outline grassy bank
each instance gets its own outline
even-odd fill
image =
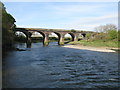
[[[92,41],[82,40],[80,41],[71,42],[68,44],[77,45],[89,46],[100,47],[111,47],[118,48],[118,42],[116,41],[104,41],[100,40]]]

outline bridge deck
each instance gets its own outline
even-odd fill
[[[75,31],[70,30],[60,29],[51,29],[39,28],[15,28],[18,29],[28,30],[31,31],[29,30],[34,31],[34,30],[37,31],[35,30],[46,31],[51,31],[52,32],[57,31],[62,32],[60,31],[65,32],[74,32],[74,31],[79,33],[84,31],[73,30]]]

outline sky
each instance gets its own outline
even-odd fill
[[[4,2],[7,12],[9,13],[15,18],[17,27],[40,28],[59,29],[64,29],[69,30],[73,29],[77,30],[94,31],[94,28],[100,25],[112,24],[116,24],[114,25],[118,26],[118,3],[116,2]]]

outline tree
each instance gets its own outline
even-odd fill
[[[71,28],[71,32],[76,32],[76,30],[72,29]]]
[[[98,32],[104,32],[104,27],[105,26],[101,25],[97,27],[95,27],[95,31]]]
[[[105,25],[101,25],[97,27],[95,27],[95,31],[98,32],[102,32],[106,33],[110,30],[117,30],[117,29],[116,25],[112,24],[107,24]]]
[[[15,20],[11,15],[6,12],[6,8],[5,8],[3,3],[1,1],[0,4],[1,5],[0,8],[0,10],[1,8],[0,13],[2,13],[2,45],[3,51],[5,51],[9,49],[12,49],[13,47],[14,38],[14,34],[15,24],[14,25]]]
[[[86,36],[87,40],[91,38],[91,33],[87,33]]]
[[[117,38],[118,37],[118,33],[117,30],[109,30],[108,33],[109,38],[112,40]]]

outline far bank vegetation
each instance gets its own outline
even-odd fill
[[[70,44],[78,45],[91,46],[97,46],[101,47],[99,46],[104,47],[119,47],[119,43],[118,43],[120,40],[120,31],[118,30],[117,29],[116,25],[112,24],[108,24],[104,25],[101,25],[97,27],[95,27],[95,31],[97,32],[91,33],[87,33],[85,38],[83,40],[74,42],[70,42]]]

